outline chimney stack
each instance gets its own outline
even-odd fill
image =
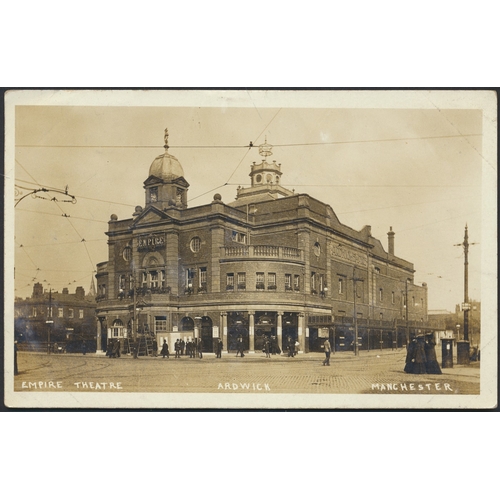
[[[392,230],[392,226],[391,225],[390,230],[387,234],[388,236],[388,253],[392,255],[394,255],[394,238],[395,234]]]

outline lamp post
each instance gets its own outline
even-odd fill
[[[51,334],[51,330],[53,322],[52,315],[52,302],[51,287],[49,290],[49,299],[48,320],[46,320],[46,324],[48,325],[48,333],[47,331],[48,337],[47,348],[47,352],[50,356],[51,351],[50,347],[51,339],[50,341]]]

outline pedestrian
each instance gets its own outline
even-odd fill
[[[243,341],[242,337],[239,337],[237,343],[237,351],[236,356],[237,358],[240,353],[242,358],[243,356],[244,358],[244,352]]]
[[[293,339],[289,336],[287,342],[288,342],[287,346],[288,350],[288,357],[294,357],[295,353],[295,343]]]
[[[217,340],[216,347],[216,358],[221,358],[221,355],[223,347],[223,343],[221,339],[220,338]]]
[[[19,373],[18,369],[17,354],[18,350],[17,341],[15,341],[14,344],[14,375],[18,375]]]
[[[193,348],[193,344],[190,338],[185,344],[186,350],[186,354],[189,355],[189,358],[193,358],[194,357]]]
[[[270,358],[270,340],[267,336],[264,342],[264,351],[266,355],[266,358]]]
[[[186,342],[182,339],[180,341],[180,355],[184,355],[185,350],[186,346]],[[187,351],[186,354],[188,354]]]
[[[271,338],[270,342],[271,352],[272,355],[276,355],[277,349],[277,341],[276,336],[272,335]]]
[[[157,357],[158,351],[158,343],[155,337],[152,342],[152,355],[153,357]]]
[[[437,360],[435,349],[436,342],[435,342],[433,334],[429,334],[426,338],[424,348],[425,355],[426,361],[425,360],[426,372],[428,374],[443,374]]]
[[[423,337],[419,337],[417,338],[413,338],[409,345],[406,360],[406,364],[404,370],[406,373],[419,374],[426,374],[426,361],[425,350],[424,346],[425,342]]]
[[[201,338],[199,338],[198,341],[197,345],[198,355],[201,360],[203,357],[203,343]]]
[[[82,344],[82,351],[83,355],[86,355],[87,349],[86,343],[84,339],[83,341]]]
[[[112,355],[113,339],[109,339],[107,345],[106,356],[111,358]]]
[[[325,360],[323,362],[323,366],[330,366],[330,361],[331,347],[330,343],[328,339],[326,339],[324,343],[325,356]]]
[[[414,355],[415,355],[416,345],[416,338],[413,338],[407,346],[407,355],[406,355],[404,371],[407,373],[413,373]]]
[[[121,343],[119,339],[117,339],[116,342],[116,357],[118,357],[118,359],[121,355]]]
[[[169,356],[169,349],[168,345],[166,341],[166,339],[164,339],[161,351],[161,355],[162,355],[164,360],[165,356],[166,356],[168,360]]]
[[[180,358],[180,341],[181,340],[177,339],[174,344],[175,356],[173,357],[177,358]]]
[[[119,357],[119,342],[116,338],[114,341],[113,339],[112,351],[111,356],[112,358],[116,358]]]

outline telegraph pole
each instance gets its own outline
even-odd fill
[[[468,227],[466,223],[464,237],[464,239],[462,243],[453,246],[462,246],[464,250],[464,301],[462,305],[462,309],[464,313],[464,337],[462,346],[458,346],[459,352],[457,353],[460,360],[456,363],[463,364],[469,364],[469,313],[470,307],[468,295],[468,256],[469,246],[476,243],[469,243],[468,238]]]

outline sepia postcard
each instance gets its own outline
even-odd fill
[[[4,321],[4,405],[10,408],[308,409],[489,409],[497,407],[497,92],[485,90],[44,90],[8,90],[5,95]]]

